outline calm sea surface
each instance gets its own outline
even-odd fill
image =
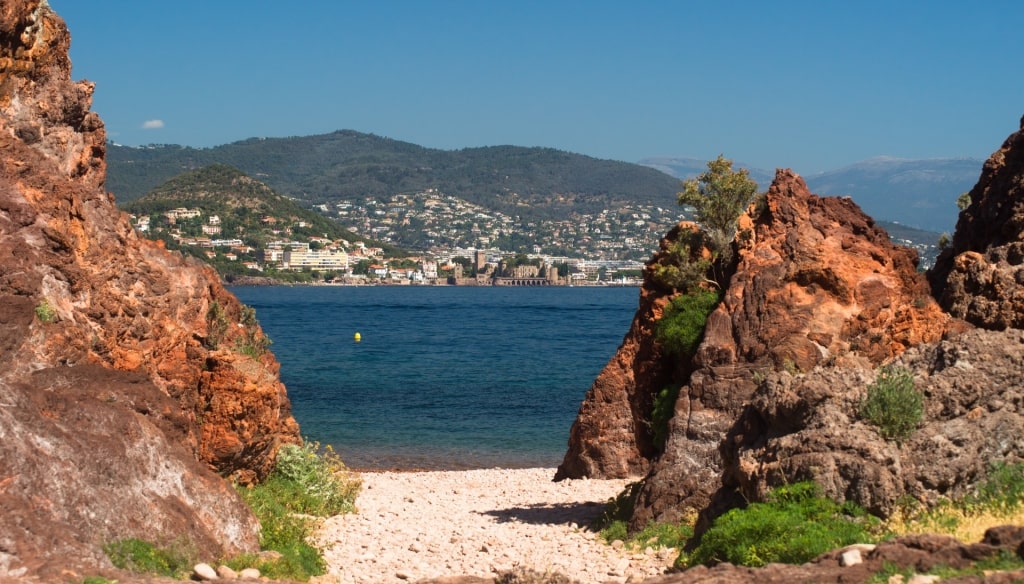
[[[332,445],[351,468],[362,469],[446,469],[557,466],[566,450],[569,429],[587,389],[622,341],[637,306],[639,288],[347,287],[235,287],[231,290],[245,303],[255,308],[261,325],[271,338],[296,417],[306,438]],[[357,331],[363,340],[353,341]]]

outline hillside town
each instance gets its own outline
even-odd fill
[[[335,220],[356,237],[351,241],[308,235],[308,222],[298,221],[291,223],[269,214],[259,219],[267,237],[254,237],[227,226],[221,217],[197,207],[178,207],[156,215],[131,216],[136,229],[147,237],[161,238],[214,264],[234,263],[256,274],[300,272],[328,282],[352,284],[410,284],[509,285],[508,277],[520,282],[533,278],[533,285],[639,285],[644,261],[657,249],[659,237],[686,216],[680,208],[666,209],[644,205],[628,205],[591,214],[574,214],[561,221],[526,221],[488,210],[432,189],[424,192],[317,206],[315,210]],[[412,251],[406,257],[386,257],[385,250],[369,241],[385,242]]]
[[[629,204],[592,213],[573,213],[561,220],[527,220],[487,209],[431,188],[422,192],[317,205],[314,210],[338,223],[353,236],[347,240],[315,235],[310,222],[271,215],[260,216],[258,234],[199,207],[178,207],[156,215],[131,216],[134,226],[144,236],[163,239],[170,245],[209,261],[223,273],[345,284],[497,285],[514,276],[523,281],[523,269],[533,265],[535,285],[640,285],[643,264],[658,247],[659,238],[681,220],[689,219],[684,208]],[[937,250],[935,244],[896,238],[897,243],[917,249],[925,266],[930,264]],[[399,258],[385,252],[383,243],[410,251]]]

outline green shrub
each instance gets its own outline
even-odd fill
[[[190,573],[195,561],[196,555],[189,545],[180,543],[166,547],[160,547],[150,542],[134,538],[129,538],[109,543],[103,546],[103,550],[115,567],[136,573],[145,574],[154,574],[174,578],[184,578]]]
[[[878,432],[883,438],[901,441],[909,436],[916,429],[923,417],[923,395],[914,388],[913,375],[907,369],[891,366],[885,366],[880,369],[875,382],[868,387],[867,394],[859,408],[859,415],[878,428]]]
[[[998,463],[992,467],[986,479],[977,486],[975,492],[964,501],[968,506],[979,507],[996,510],[1016,507],[1024,503],[1024,464],[1009,465],[1005,463]]]
[[[776,489],[770,493],[766,503],[753,503],[744,509],[734,509],[719,517],[701,539],[699,544],[690,555],[681,554],[677,563],[688,566],[726,562],[748,566],[761,566],[773,562],[800,564],[830,550],[855,543],[864,543],[874,540],[872,530],[879,522],[851,502],[840,505],[822,496],[820,488],[814,482],[802,482]]]
[[[680,392],[681,386],[675,385],[663,389],[656,395],[652,406],[650,426],[653,441],[656,447],[660,451],[664,451],[664,447],[668,434],[668,424],[674,413],[674,408]]]
[[[676,296],[665,309],[661,318],[656,324],[655,333],[657,339],[665,348],[668,353],[677,356],[692,355],[702,338],[707,318],[720,301],[720,295],[718,291],[697,290],[690,293]]]
[[[239,323],[243,325],[245,332],[243,338],[238,340],[236,344],[236,350],[241,353],[249,356],[254,359],[258,359],[267,352],[272,343],[271,339],[264,333],[259,330],[254,308],[244,304],[241,307],[241,319]]]
[[[49,303],[45,298],[34,308],[34,313],[39,320],[44,323],[51,323],[55,321],[57,316],[56,310]]]
[[[212,301],[206,314],[207,328],[207,334],[204,343],[209,349],[215,350],[219,348],[220,343],[224,338],[228,330],[228,322],[224,308],[216,301]]]
[[[285,445],[280,448],[274,470],[264,483],[248,488],[240,488],[240,492],[261,523],[261,549],[279,551],[283,556],[280,560],[256,564],[262,573],[272,578],[287,578],[304,580],[325,573],[326,564],[319,550],[306,542],[315,527],[314,517],[324,517],[354,511],[354,503],[360,484],[358,480],[351,478],[341,461],[329,446],[321,451],[318,443],[307,441],[303,446]],[[229,566],[246,567],[251,559],[235,558]]]

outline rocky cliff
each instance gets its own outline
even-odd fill
[[[62,568],[107,565],[98,545],[125,537],[164,540],[186,537],[212,556],[254,548],[257,543],[255,520],[219,474],[250,482],[270,471],[278,444],[300,440],[275,360],[254,318],[219,282],[215,272],[138,238],[105,189],[105,132],[100,118],[90,111],[92,83],[70,81],[69,36],[63,21],[41,0],[19,0],[0,4],[0,479],[0,576],[57,570],[52,558],[59,555]]]
[[[943,307],[956,317],[964,319],[978,326],[991,329],[1024,328],[1024,117],[1020,130],[1010,135],[1003,144],[985,163],[979,181],[969,193],[970,203],[960,214],[951,245],[942,251],[929,277]]]

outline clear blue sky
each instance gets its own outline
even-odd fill
[[[97,82],[94,109],[104,118],[110,138],[124,144],[174,143],[204,148],[256,136],[296,136],[351,129],[443,149],[505,144],[542,146],[630,162],[651,156],[727,157],[769,170],[781,166],[809,175],[880,155],[908,158],[987,157],[1018,124],[1024,109],[1024,33],[1024,3],[1018,0],[977,2],[905,1],[712,2],[666,1],[311,0],[290,3],[259,0],[49,0],[72,30],[73,77]]]

